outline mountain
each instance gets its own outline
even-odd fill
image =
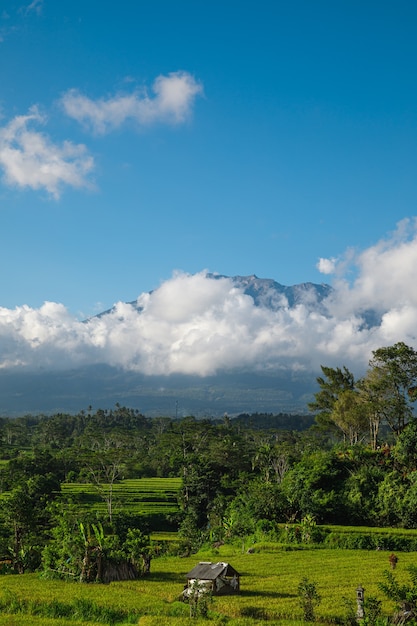
[[[327,284],[317,284],[309,282],[297,284],[292,286],[286,286],[279,283],[272,279],[267,279],[259,278],[255,275],[229,277],[224,275],[208,273],[206,277],[216,280],[226,278],[231,280],[237,289],[242,289],[244,293],[252,298],[256,306],[262,306],[274,311],[284,307],[293,308],[299,304],[305,304],[309,309],[313,308],[325,314],[325,310],[322,304],[325,299],[333,293],[333,288]],[[96,317],[101,317],[113,312],[116,308],[113,307],[96,315]],[[136,300],[127,303],[140,312],[141,309]]]
[[[159,375],[148,375],[120,367],[114,367],[104,364],[92,364],[64,369],[12,370],[0,369],[0,415],[18,415],[33,413],[77,412],[91,405],[95,408],[111,408],[117,403],[141,410],[146,415],[184,416],[192,414],[198,417],[245,413],[299,413],[307,411],[307,403],[312,399],[316,386],[315,373],[279,368],[262,371],[234,370],[224,370],[208,376],[198,376],[181,374]],[[332,288],[325,284],[304,283],[291,286],[285,286],[271,279],[263,279],[253,276],[237,276],[230,278],[234,287],[253,301],[252,305],[277,313],[283,310],[291,310],[301,304],[309,311],[316,311],[325,316],[326,312],[325,300],[332,294]],[[94,317],[104,320],[117,310],[116,305],[111,309],[105,311]],[[127,304],[141,314],[142,307],[140,298]],[[229,277],[209,273],[208,278],[218,280]]]
[[[315,284],[310,282],[298,284],[291,286],[285,286],[271,279],[264,279],[258,278],[255,274],[250,276],[236,276],[231,278],[236,287],[243,289],[245,294],[251,296],[257,306],[263,306],[276,311],[284,306],[292,308],[301,303],[305,305],[309,306],[322,310],[321,304],[333,291],[332,286],[325,284]],[[211,276],[217,278],[216,274]]]

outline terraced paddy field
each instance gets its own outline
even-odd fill
[[[138,624],[142,626],[177,626],[206,624],[236,626],[253,626],[263,624],[290,626],[303,623],[297,590],[300,580],[305,576],[316,583],[322,601],[316,609],[316,624],[325,625],[347,623],[347,602],[356,610],[356,590],[359,584],[365,588],[365,598],[373,596],[381,599],[383,615],[391,615],[395,605],[381,594],[378,585],[389,565],[387,551],[329,550],[323,549],[283,550],[277,545],[273,551],[262,550],[251,554],[231,546],[222,546],[219,551],[209,550],[186,558],[166,557],[153,559],[150,576],[141,580],[112,583],[108,585],[72,583],[43,579],[37,574],[12,575],[0,577],[0,625],[75,626],[82,624]],[[188,571],[200,560],[227,561],[241,574],[241,594],[236,596],[215,597],[210,607],[209,620],[190,619],[188,605],[178,601]],[[399,559],[395,575],[401,583],[409,582],[406,567],[417,562],[417,553],[398,553]],[[47,606],[56,611],[68,609],[68,619],[54,619],[38,614]],[[92,619],[100,610],[102,617]],[[13,614],[19,607],[25,609]],[[8,599],[14,600],[6,607]]]
[[[140,479],[128,479],[120,481],[112,485],[113,512],[122,511],[128,514],[144,516],[156,520],[178,512],[178,493],[181,487],[181,478],[142,478]],[[104,495],[109,493],[110,485],[102,485],[99,491],[94,485],[83,483],[63,483],[61,487],[63,495],[69,498],[78,506],[81,511],[94,511],[105,515],[107,511]]]

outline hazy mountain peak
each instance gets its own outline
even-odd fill
[[[332,287],[326,284],[316,284],[309,282],[288,286],[282,284],[272,279],[267,279],[259,278],[254,274],[249,276],[237,276],[230,278],[237,286],[243,288],[245,293],[251,296],[257,306],[263,306],[275,310],[284,306],[291,308],[300,304],[311,306],[318,305],[333,292]]]
[[[255,274],[245,276],[239,275],[231,277],[221,274],[207,273],[206,277],[215,280],[226,279],[231,280],[235,287],[242,290],[244,294],[250,296],[253,300],[256,306],[267,308],[276,311],[281,308],[293,308],[299,304],[303,304],[309,309],[317,308],[320,312],[324,312],[323,308],[321,304],[333,291],[332,287],[327,284],[317,284],[308,282],[287,286],[269,278],[260,278]],[[143,309],[138,303],[136,299],[127,303],[139,311]],[[114,312],[115,307],[102,312],[95,317],[99,317]]]

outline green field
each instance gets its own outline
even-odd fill
[[[181,486],[181,478],[143,478],[139,479],[128,479],[117,482],[113,485],[113,512],[122,511],[129,514],[139,514],[149,516],[173,514],[178,510],[178,492]],[[108,492],[110,486],[102,485],[100,492],[93,484],[79,483],[63,483],[61,487],[63,495],[73,500],[82,511],[95,511],[106,514],[106,504],[102,496]]]
[[[241,592],[239,596],[215,597],[210,610],[211,623],[237,626],[254,626],[261,623],[286,625],[302,623],[302,612],[298,603],[297,586],[304,576],[315,582],[323,600],[316,610],[317,623],[324,624],[339,622],[345,618],[347,600],[356,609],[356,588],[361,584],[365,589],[365,597],[376,596],[383,601],[383,610],[386,615],[391,614],[394,607],[378,590],[377,583],[383,579],[383,572],[389,568],[388,553],[383,551],[362,551],[318,549],[248,553],[244,545],[240,549],[222,545],[221,550],[202,552],[189,558],[167,557],[153,559],[150,578],[102,585],[96,584],[89,585],[42,579],[36,574],[2,576],[0,580],[0,600],[8,594],[22,601],[26,599],[36,613],[36,605],[59,602],[69,605],[91,602],[95,605],[124,612],[126,618],[116,623],[134,623],[143,626],[180,626],[188,624],[210,623],[203,620],[190,619],[188,606],[176,601],[182,590],[186,574],[199,560],[228,561],[241,573]],[[26,615],[11,615],[3,611],[0,615],[0,626],[9,625],[59,626],[92,623],[87,621],[61,620],[32,616],[28,620]],[[395,574],[401,582],[408,581],[406,566],[417,563],[417,553],[398,553],[399,561]]]
[[[394,535],[406,537],[417,537],[417,530],[414,528],[407,529],[403,528],[383,527],[371,528],[367,526],[347,526],[323,524],[321,528],[341,534],[365,534],[367,535],[375,533],[379,535]]]

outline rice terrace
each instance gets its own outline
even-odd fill
[[[381,596],[377,584],[389,566],[387,553],[382,551],[311,549],[288,551],[277,545],[254,547],[255,552],[247,554],[232,546],[224,547],[219,551],[205,551],[187,558],[168,556],[155,559],[149,578],[135,581],[114,582],[107,585],[81,585],[55,580],[45,580],[37,574],[2,577],[0,624],[34,624],[55,626],[67,624],[135,624],[156,626],[162,624],[178,625],[195,623],[231,624],[238,626],[248,626],[261,623],[278,624],[302,624],[303,616],[297,593],[298,582],[305,576],[316,582],[321,601],[316,611],[315,622],[323,624],[347,623],[356,610],[356,588],[361,584],[369,596]],[[207,618],[190,618],[188,606],[178,600],[187,572],[199,560],[229,560],[242,574],[241,592],[239,596],[216,597],[211,604]],[[416,562],[415,553],[401,553],[397,570],[399,581],[407,582],[405,567]],[[394,602],[383,599],[382,609],[387,616],[394,611]],[[68,617],[53,618],[60,613]]]
[[[139,514],[146,517],[150,516],[164,518],[169,514],[174,514],[178,509],[178,500],[177,495],[181,486],[181,480],[177,478],[156,478],[129,479],[121,480],[113,485],[114,506],[133,515]],[[80,511],[94,511],[98,514],[105,512],[106,506],[102,499],[93,485],[82,483],[64,483],[61,488],[64,495],[76,503]]]

